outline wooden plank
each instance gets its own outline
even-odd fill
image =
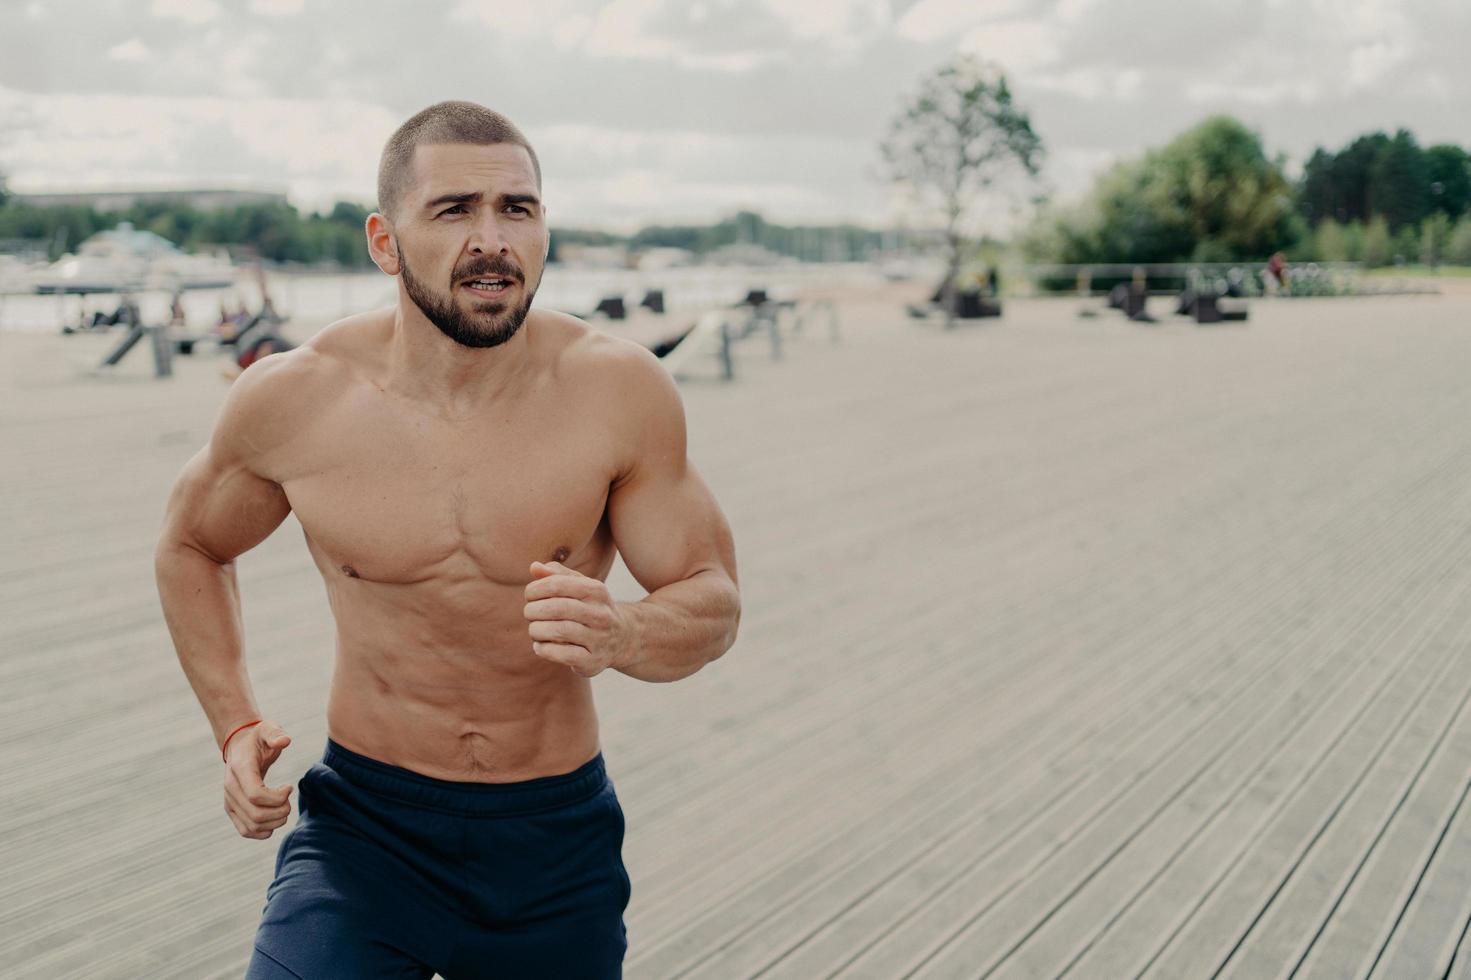
[[[971,976],[990,971],[1035,935],[1036,924],[1046,922],[1059,897],[1070,900],[1144,831],[1153,827],[1161,812],[1185,809],[1186,821],[1165,826],[1163,840],[1189,831],[1191,812],[1210,812],[1218,799],[1228,798],[1265,759],[1270,759],[1307,718],[1334,717],[1327,695],[1343,698],[1351,706],[1378,688],[1384,673],[1368,660],[1364,670],[1351,672],[1353,666],[1319,651],[1319,668],[1305,680],[1271,676],[1271,689],[1262,691],[1252,713],[1228,715],[1180,747],[1160,768],[1150,773],[1118,804],[1040,867],[1033,866],[1000,906],[989,900],[962,918],[962,929],[926,958],[919,976]],[[1348,682],[1335,690],[1334,675],[1346,675]],[[1028,963],[1019,962],[1018,972],[1028,972]],[[985,888],[982,876],[975,876],[976,885]],[[1036,947],[1045,956],[1049,952],[1043,944]]]
[[[1471,890],[1464,887],[1471,874],[1463,815],[1467,794],[1466,772],[1471,772],[1471,715],[1464,703],[1445,744],[1416,780],[1415,791],[1391,825],[1385,840],[1376,846],[1299,969],[1304,977],[1335,977],[1350,971],[1362,976],[1444,976],[1462,926],[1471,916]]]
[[[1258,976],[1269,971],[1296,971],[1343,895],[1354,883],[1367,858],[1378,853],[1384,863],[1396,864],[1406,856],[1402,849],[1379,850],[1402,839],[1384,836],[1435,753],[1440,749],[1455,717],[1466,707],[1471,677],[1471,659],[1450,654],[1445,671],[1425,672],[1435,679],[1409,703],[1407,713],[1393,725],[1379,731],[1380,745],[1369,758],[1370,764],[1346,797],[1333,808],[1330,824],[1292,868],[1291,875],[1245,937],[1223,975],[1240,978]],[[1470,616],[1463,617],[1458,634],[1443,648],[1464,648]],[[1452,781],[1436,787],[1436,794],[1454,795],[1457,786]],[[1355,972],[1370,965],[1366,962],[1351,965]]]
[[[1160,647],[1167,656],[1172,656],[1177,663],[1174,673],[1177,683],[1185,685],[1184,692],[1164,691],[1175,704],[1173,709],[1189,716],[1199,711],[1199,696],[1209,691],[1217,700],[1229,698],[1232,686],[1239,682],[1244,684],[1251,679],[1243,673],[1243,663],[1233,658],[1212,663],[1207,670],[1174,652],[1188,648],[1191,641],[1178,635],[1162,634],[1161,639],[1169,639],[1171,644]],[[1136,703],[1095,679],[1085,678],[1085,684],[1092,688],[1101,702],[1116,701],[1118,722],[1141,722],[1148,718],[1152,723],[1142,741],[1168,740],[1183,727],[1173,718],[1160,718],[1171,702],[1156,699],[1155,703]],[[825,953],[808,948],[792,959],[792,965],[781,969],[797,976],[837,951],[861,949],[862,942],[884,926],[885,913],[877,913],[877,918],[856,915],[814,945],[828,944],[835,952]],[[774,940],[768,929],[748,936],[742,946],[720,955],[718,971],[741,976],[748,965],[754,967],[756,959],[750,963],[732,962],[732,958],[744,955],[769,961],[785,947]],[[1099,717],[1099,711],[1088,707],[1087,700],[1072,694],[1068,699],[1069,711],[1052,713],[1059,725],[1085,729],[1082,734],[1092,748],[1100,748],[1100,733],[1086,727],[1086,719]],[[1126,658],[1126,665],[1131,670],[1137,667],[1141,675],[1161,676],[1160,665],[1148,662],[1138,656],[1138,651],[1155,649],[1142,635],[1135,633],[1127,636],[1133,655]],[[1258,636],[1250,631],[1250,622],[1243,622],[1244,631],[1226,627],[1242,650],[1272,650],[1278,643],[1268,632]],[[1281,573],[1282,579],[1274,582],[1272,576],[1256,579],[1256,585],[1271,592],[1294,580],[1299,586],[1310,578],[1303,569],[1286,566],[1272,571]],[[1052,778],[1049,783],[1074,769],[1057,757],[1040,761]],[[867,872],[872,862],[868,847],[860,847],[851,860],[857,868]],[[994,794],[992,779],[978,776],[974,780],[976,795],[983,798]],[[1126,672],[1117,687],[1125,689],[1134,688],[1155,693],[1139,682],[1144,678],[1129,678]],[[853,905],[853,896],[844,896],[842,902],[836,897],[820,905],[824,908],[835,907],[842,910]],[[1233,597],[1231,605],[1253,610],[1257,608],[1248,598],[1249,594]],[[789,927],[803,919],[786,913],[776,921],[780,926]],[[956,814],[945,812],[949,808],[934,800],[938,811],[934,816],[954,820]],[[1039,727],[1036,732],[1038,743],[1046,744],[1049,740],[1045,730]],[[1217,670],[1231,675],[1230,685],[1221,687],[1226,678],[1214,676]],[[917,858],[912,852],[895,859],[906,864]],[[1173,608],[1173,602],[1161,595],[1160,608]],[[940,853],[941,860],[952,860],[955,856],[952,850]],[[1119,674],[1119,667],[1105,663],[1105,672]],[[1033,753],[1021,753],[1003,746],[1003,753],[1026,756]],[[958,827],[969,826],[971,818],[965,817],[958,821]],[[881,846],[902,847],[905,841],[893,841]],[[1216,647],[1216,638],[1201,636],[1200,642],[1210,641]],[[1182,610],[1188,620],[1194,614],[1187,608]],[[1200,592],[1198,583],[1192,581],[1189,588]],[[1273,623],[1272,629],[1281,632],[1281,624]],[[857,898],[867,898],[869,893],[861,893]],[[1200,688],[1194,687],[1191,681],[1199,682]],[[1169,679],[1172,674],[1164,672],[1163,677]],[[1100,648],[1094,655],[1106,652]],[[927,850],[917,857],[927,856]]]
[[[1146,828],[1078,894],[1069,897],[1008,959],[998,975],[1057,974],[1074,967],[1088,973],[1083,965],[1074,966],[1100,930],[1113,924],[1120,910],[1120,896],[1135,897],[1167,871],[1179,855],[1198,842],[1200,835],[1213,831],[1236,841],[1250,841],[1249,818],[1241,811],[1258,812],[1273,796],[1317,766],[1326,742],[1339,730],[1341,712],[1353,710],[1347,705],[1330,703],[1313,718],[1304,718],[1279,743],[1256,758],[1244,752],[1251,740],[1265,735],[1268,719],[1262,719],[1214,772],[1186,792]],[[1148,948],[1167,934],[1132,931],[1118,934],[1125,947]],[[1227,810],[1234,810],[1231,821],[1216,826]],[[1420,682],[1409,669],[1411,682]]]
[[[1014,960],[1050,969],[1091,941],[1073,973],[1146,957],[1225,870],[1258,860],[1270,837],[1249,833],[1298,787],[1309,743],[1293,739],[1241,793],[1216,769],[1180,789],[1212,751],[1190,731],[1241,734],[1217,763],[1243,773],[1250,746],[1270,746],[1265,709],[1299,684],[1304,713],[1339,692],[1367,690],[1333,648],[1388,640],[1441,578],[1466,520],[1468,418],[1466,300],[1264,303],[1248,331],[1153,330],[1073,319],[1071,303],[1016,303],[996,330],[920,331],[870,301],[846,304],[844,344],[794,342],[777,365],[750,347],[735,385],[685,384],[692,452],[737,528],[747,606],[741,643],[726,660],[676,686],[603,678],[596,686],[609,765],[630,818],[625,855],[634,879],[629,976],[748,976],[773,965],[827,976],[878,935],[862,964],[909,963],[902,951],[944,943],[954,929],[909,911],[934,907],[940,882],[987,852],[1068,883],[1051,898],[1018,884],[978,923],[1012,921],[1011,943],[1050,915]],[[209,735],[165,641],[148,583],[151,546],[166,487],[207,431],[225,388],[210,361],[184,362],[167,386],[138,375],[83,377],[95,351],[51,338],[6,337],[12,356],[0,364],[0,452],[20,467],[0,476],[9,523],[0,530],[0,676],[15,710],[0,718],[0,859],[0,973],[21,976],[232,976],[243,968],[276,846],[236,840],[221,818]],[[1428,897],[1455,893],[1460,836],[1452,734],[1363,862],[1327,927],[1405,910],[1383,962],[1438,962],[1469,914]],[[294,525],[242,561],[251,669],[260,698],[297,738],[277,778],[295,778],[320,752],[332,625]],[[1321,922],[1322,903],[1281,935],[1299,949]],[[117,735],[134,725],[150,733],[152,748],[140,752]],[[1339,839],[1333,866],[1354,860],[1357,837]],[[1108,781],[1136,789],[1103,812]],[[1406,898],[1405,870],[1424,867],[1422,890]],[[1421,826],[1447,829],[1434,856]],[[1156,758],[1157,783],[1131,782]],[[614,589],[638,595],[621,568]]]
[[[1383,747],[1384,729],[1393,730],[1392,701],[1384,701],[1373,707],[1383,709],[1366,717],[1296,790],[1287,807],[1273,816],[1273,822],[1254,840],[1246,857],[1211,894],[1153,966],[1158,975],[1171,976],[1177,971],[1221,968],[1305,854],[1322,834],[1344,800],[1364,776],[1366,760],[1372,762]]]

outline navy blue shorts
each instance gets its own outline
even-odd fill
[[[489,978],[618,978],[627,944],[623,917],[632,890],[621,856],[625,820],[600,754],[571,773],[511,783],[476,783],[439,780],[354,753],[329,739],[323,758],[303,775],[298,785],[299,820],[280,845],[247,980],[376,980],[380,978],[427,978],[436,972],[446,980]]]

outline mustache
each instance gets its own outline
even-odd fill
[[[466,279],[492,277],[506,278],[519,282],[524,281],[524,275],[515,264],[500,256],[483,256],[466,263],[455,270],[453,282],[458,282]]]

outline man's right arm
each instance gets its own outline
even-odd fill
[[[155,557],[155,569],[164,615],[182,667],[214,731],[216,746],[238,725],[260,717],[244,661],[242,622],[234,559],[265,539],[285,518],[291,509],[281,486],[268,477],[265,465],[271,450],[290,429],[289,410],[281,389],[290,379],[289,353],[261,359],[236,380],[208,444],[185,466],[172,491]]]

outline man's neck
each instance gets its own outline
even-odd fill
[[[416,304],[404,297],[395,312],[388,355],[389,387],[401,394],[430,406],[447,417],[459,418],[477,414],[492,404],[514,397],[523,389],[530,360],[528,336],[531,316],[510,340],[495,347],[475,348],[456,343],[425,317]]]

